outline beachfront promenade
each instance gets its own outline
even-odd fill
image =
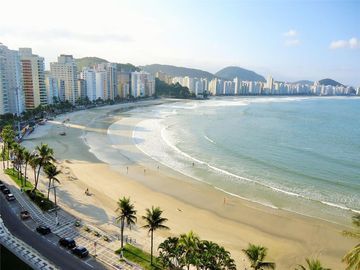
[[[85,225],[93,231],[97,231],[103,236],[107,236],[110,241],[105,241],[102,237],[98,237],[91,233],[87,233],[80,227],[75,227],[76,218],[71,215],[60,208],[55,212],[44,212],[31,202],[30,199],[15,186],[10,178],[2,172],[0,172],[1,179],[10,189],[16,198],[16,202],[7,202],[2,198],[4,205],[1,210],[4,211],[8,208],[17,214],[22,210],[26,210],[31,214],[32,221],[26,221],[21,223],[33,232],[38,225],[45,225],[51,228],[52,234],[51,239],[45,239],[58,249],[61,249],[57,245],[58,239],[64,237],[69,237],[74,239],[78,246],[83,246],[87,248],[92,256],[87,259],[83,260],[78,259],[67,251],[72,258],[71,260],[76,261],[85,267],[78,268],[79,269],[106,269],[95,261],[100,260],[108,269],[140,269],[138,266],[126,261],[120,262],[119,256],[114,253],[121,246],[116,237],[109,235],[102,231],[88,224]],[[6,240],[4,245],[21,258],[24,254],[27,263],[35,269],[58,269],[51,264],[35,250],[31,248],[21,241],[17,239],[9,233],[0,219],[0,222],[3,228],[0,232],[1,240]],[[58,224],[56,224],[56,214],[58,217]],[[44,238],[43,236],[37,235],[38,238]],[[8,218],[9,221],[14,218]],[[44,268],[45,266],[51,268]],[[42,254],[45,253],[38,251]]]
[[[0,244],[4,246],[17,256],[19,258],[34,269],[47,270],[54,270],[59,269],[41,255],[35,250],[24,242],[12,235],[6,227],[1,218],[0,219]]]

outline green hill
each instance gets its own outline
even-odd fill
[[[215,76],[223,78],[228,80],[232,80],[237,77],[238,78],[242,80],[253,81],[260,81],[264,82],[266,81],[264,77],[252,71],[239,67],[234,66],[230,66],[222,69],[216,73],[215,72]]]
[[[319,81],[320,86],[321,85],[324,85],[329,86],[327,85],[334,86],[344,86],[344,85],[334,80],[327,78],[325,79],[323,79]]]
[[[75,62],[77,66],[78,71],[80,71],[84,68],[82,67],[91,67],[98,64],[106,62],[106,63],[110,62],[106,60],[101,58],[95,57],[85,57],[81,58],[75,59]],[[116,63],[117,65],[117,70],[119,71],[128,72],[139,71],[140,69],[132,64],[128,63],[125,64],[121,63]]]
[[[78,71],[80,71],[84,68],[82,67],[90,67],[101,63],[108,62],[107,60],[101,58],[95,57],[85,57],[81,58],[75,59],[75,62],[77,66]]]
[[[173,77],[179,76],[183,77],[186,76],[200,78],[206,78],[211,79],[215,77],[212,73],[198,69],[194,69],[190,68],[173,66],[171,65],[151,64],[152,65],[141,66],[140,68],[143,70],[152,74],[154,74],[157,72],[163,72]]]

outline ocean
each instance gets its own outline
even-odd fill
[[[140,150],[154,160],[198,181],[203,181],[223,192],[225,196],[236,196],[272,208],[281,209],[342,224],[349,222],[351,215],[360,212],[360,98],[333,97],[221,97],[208,100],[178,102],[136,109],[126,113],[131,117],[145,117],[133,130],[133,141]]]

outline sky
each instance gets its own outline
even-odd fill
[[[0,42],[12,49],[23,47],[32,47],[34,53],[44,57],[47,67],[61,54],[71,54],[75,57],[96,56],[115,62],[143,65],[156,63],[198,68],[214,73],[224,67],[232,65],[250,69],[264,76],[272,76],[278,81],[315,80],[331,78],[348,85],[360,86],[360,0],[313,0],[252,0],[100,0],[60,0],[1,0],[0,33]]]

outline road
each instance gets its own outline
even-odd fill
[[[16,202],[8,202],[0,192],[0,213],[6,227],[12,234],[26,243],[36,250],[59,268],[65,270],[83,270],[106,269],[104,266],[92,259],[87,259],[83,260],[76,257],[67,250],[60,248],[57,244],[58,237],[52,234],[46,236],[42,236],[36,232],[29,229],[20,219],[16,213],[19,213],[20,209]]]

